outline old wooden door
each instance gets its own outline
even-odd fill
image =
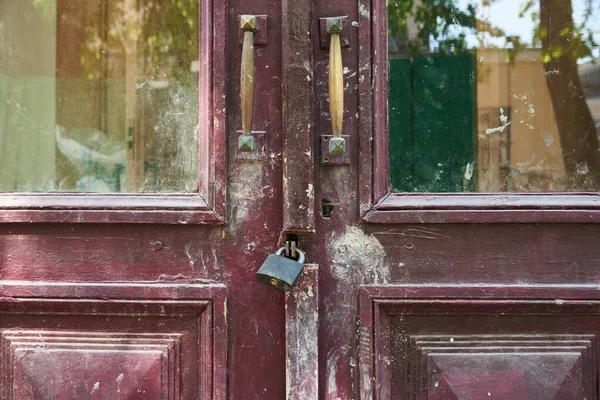
[[[598,357],[595,339],[600,333],[598,272],[599,165],[594,121],[600,121],[596,38],[599,19],[595,8],[582,8],[581,2],[539,0],[520,11],[513,2],[343,0],[190,0],[73,2],[65,0],[0,0],[0,257],[0,398],[5,399],[598,399]],[[295,287],[286,293],[258,282],[255,275],[264,260],[289,240],[306,253],[306,269]],[[345,152],[329,145],[344,137]]]

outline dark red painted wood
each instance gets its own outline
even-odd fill
[[[388,146],[388,117],[387,102],[388,94],[387,47],[387,2],[382,0],[372,0],[372,47],[368,50],[363,48],[358,51],[369,51],[372,57],[373,65],[373,79],[371,83],[373,90],[373,130],[372,134],[373,148],[373,201],[376,205],[390,190],[390,186]]]
[[[228,399],[237,400],[273,398],[278,399],[285,398],[285,356],[284,293],[258,282],[255,275],[267,255],[277,250],[279,237],[282,230],[282,140],[282,81],[281,34],[282,3],[277,1],[229,0],[229,33],[237,35],[239,28],[236,16],[244,14],[267,15],[268,44],[255,47],[256,80],[253,119],[253,130],[266,132],[266,160],[262,162],[234,161],[237,148],[237,130],[241,128],[241,115],[239,82],[242,46],[236,41],[229,41],[228,84],[228,130],[229,134],[228,163],[228,224],[224,230],[223,253],[218,262],[224,269],[223,281],[228,285],[228,314],[230,321],[228,349],[228,380],[229,384]]]
[[[195,224],[219,224],[223,222],[220,218],[198,194],[154,195],[113,195],[79,194],[75,195],[63,194],[0,194],[0,222],[9,223],[36,222],[69,223],[140,223]]]
[[[309,264],[304,267],[304,272],[292,290],[286,294],[285,311],[286,339],[286,400],[318,399],[319,378],[318,355],[319,313],[319,269],[317,264]]]
[[[597,316],[600,299],[597,285],[560,286],[488,285],[473,286],[461,285],[446,286],[434,285],[396,285],[392,286],[364,286],[360,295],[360,365],[361,399],[408,398],[448,398],[454,396],[524,399],[533,398],[597,398],[597,338],[600,333],[600,320]]]
[[[222,399],[226,397],[226,310],[224,285],[162,284],[81,284],[3,281],[0,285],[0,328],[2,335],[0,343],[3,398],[11,399],[32,398],[75,398],[79,397],[128,399],[134,398],[176,399],[181,398]]]
[[[358,0],[359,11],[357,23],[360,33],[358,37],[358,69],[359,73],[358,86],[358,113],[359,117],[358,124],[358,140],[359,144],[358,163],[359,182],[358,189],[360,215],[363,215],[373,207],[374,203],[373,193],[374,195],[373,146],[374,107],[373,102],[373,56],[371,52],[373,35],[371,29],[371,0]]]
[[[366,222],[379,224],[420,223],[563,223],[595,223],[600,222],[600,196],[596,193],[516,194],[512,193],[500,194],[406,194],[394,193],[382,199],[364,218]]]
[[[317,211],[316,232],[315,237],[302,243],[307,251],[308,260],[322,266],[320,278],[320,293],[321,303],[319,347],[319,386],[320,398],[329,400],[357,398],[357,384],[356,352],[358,336],[356,330],[357,280],[361,280],[361,266],[357,267],[354,259],[354,246],[360,247],[361,239],[344,236],[347,231],[360,222],[359,188],[364,184],[360,172],[360,160],[371,156],[370,150],[365,152],[363,147],[371,138],[371,132],[361,131],[361,119],[370,117],[368,108],[363,111],[359,107],[360,82],[366,79],[363,89],[369,92],[370,72],[365,58],[359,59],[359,47],[364,44],[363,35],[369,35],[370,27],[366,21],[371,19],[371,14],[358,5],[368,3],[320,1],[315,3],[315,17],[347,16],[349,28],[347,35],[350,47],[342,48],[342,61],[344,69],[344,110],[343,133],[350,136],[351,164],[330,166],[317,163],[315,175],[315,196]],[[317,44],[314,48],[315,109],[314,113],[315,141],[321,136],[331,134],[328,97],[328,49],[322,49]],[[322,217],[321,205],[325,200],[333,207],[330,217]]]
[[[228,117],[227,86],[228,76],[227,50],[229,45],[228,14],[228,0],[212,0],[202,2],[200,7],[201,17],[200,62],[199,106],[199,193],[220,220],[224,221],[226,217],[227,176],[227,165],[223,161],[227,159],[227,133]]]
[[[173,225],[113,224],[92,225],[88,224],[1,224],[0,229],[0,280],[95,282],[136,281],[171,282],[221,281],[225,272],[223,260],[223,229],[218,227],[181,226]]]
[[[203,15],[213,15],[202,27],[202,47],[212,49],[202,57],[201,70],[213,77],[201,81],[200,195],[135,196],[95,197],[95,204],[86,204],[87,195],[79,195],[57,206],[52,195],[40,210],[36,195],[22,197],[28,208],[16,203],[0,212],[0,277],[4,282],[0,311],[8,339],[15,331],[68,329],[70,335],[116,332],[168,335],[175,325],[188,332],[198,327],[193,309],[199,295],[185,289],[195,283],[202,287],[227,286],[228,303],[210,315],[227,317],[227,337],[223,325],[214,331],[208,321],[200,328],[206,338],[213,332],[215,345],[185,344],[203,350],[181,355],[200,362],[197,375],[183,384],[200,384],[219,399],[281,399],[286,397],[285,294],[257,282],[254,275],[268,254],[275,251],[283,228],[283,144],[293,124],[282,125],[282,95],[298,88],[298,101],[305,105],[313,92],[311,121],[302,113],[302,121],[311,123],[312,135],[298,138],[312,145],[330,130],[327,84],[328,51],[318,46],[318,17],[348,15],[348,47],[343,49],[345,96],[344,131],[351,137],[350,165],[314,165],[314,236],[301,239],[309,262],[320,264],[319,288],[318,386],[320,399],[350,399],[374,392],[393,395],[402,379],[402,368],[385,369],[385,357],[370,365],[373,353],[403,355],[416,361],[435,353],[429,350],[404,351],[393,343],[403,328],[398,315],[423,306],[437,312],[437,317],[414,318],[410,326],[416,340],[457,324],[468,337],[479,341],[489,320],[465,318],[483,310],[528,310],[513,313],[512,351],[520,345],[514,333],[521,329],[520,336],[545,335],[546,346],[568,348],[553,326],[569,327],[584,360],[587,356],[587,326],[596,328],[597,290],[600,228],[589,219],[598,211],[593,195],[578,193],[561,196],[508,195],[509,205],[502,206],[502,196],[386,196],[388,184],[385,123],[385,6],[382,1],[312,2],[297,18],[290,12],[300,5],[260,0],[203,1]],[[240,128],[239,73],[241,47],[236,39],[238,14],[268,15],[267,45],[255,47],[257,71],[254,129],[265,132],[265,160],[250,162],[236,159],[236,130]],[[294,39],[286,35],[301,30],[296,21],[310,33],[301,32],[299,48],[312,51],[313,66],[310,84],[304,74],[282,76],[292,65],[282,66],[282,49]],[[377,301],[358,301],[360,285],[405,285],[378,290]],[[228,356],[227,367],[203,362],[225,350]],[[556,325],[526,312],[548,310]],[[322,200],[333,206],[330,217],[321,215]],[[310,175],[311,163],[301,166],[302,180]],[[399,304],[389,300],[396,296],[416,300]],[[310,54],[301,53],[298,60],[310,60]],[[213,388],[206,379],[214,371]],[[125,314],[118,323],[115,309]],[[215,391],[226,384],[228,393]],[[428,296],[418,299],[415,290]],[[464,297],[448,298],[455,292]]]
[[[281,41],[282,72],[283,166],[283,232],[305,235],[314,233],[315,226],[314,175],[315,146],[313,136],[314,129],[313,112],[314,108],[313,91],[313,57],[314,45],[318,40],[314,32],[315,26],[312,0],[282,0],[282,34]]]

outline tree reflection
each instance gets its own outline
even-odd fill
[[[508,63],[514,66],[515,58],[531,57],[534,48],[545,73],[545,82],[554,115],[545,115],[545,118],[555,119],[562,160],[566,177],[560,182],[559,190],[583,190],[600,189],[600,149],[595,122],[584,93],[578,66],[581,62],[593,62],[594,51],[598,46],[594,38],[600,31],[600,27],[594,19],[594,12],[600,9],[600,3],[596,0],[585,0],[584,14],[575,20],[572,0],[529,0],[520,5],[520,17],[527,19],[534,26],[531,38],[506,33],[482,16],[481,10],[502,2],[501,0],[485,0],[468,3],[458,0],[389,0],[388,5],[388,32],[390,39],[390,51],[413,57],[485,53],[483,49],[494,49],[498,53],[504,52]],[[480,80],[488,74],[485,63],[478,62],[477,74]],[[509,175],[522,173],[522,168],[509,166]],[[528,185],[518,188],[508,186],[505,190],[532,190]],[[529,126],[542,136],[541,127]],[[501,132],[505,129],[500,125],[492,131]],[[533,93],[537,98],[543,100],[540,93]],[[517,25],[521,21],[510,21]],[[508,120],[505,127],[513,121]],[[504,114],[501,110],[499,118]]]

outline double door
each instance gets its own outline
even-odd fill
[[[478,46],[471,41],[486,29],[467,18],[491,5],[477,3],[473,9],[451,2],[438,9],[428,2],[263,0],[103,1],[96,5],[61,1],[0,1],[0,47],[5,47],[0,73],[0,390],[4,399],[598,399],[598,259],[598,208],[592,138],[569,135],[565,127],[594,115],[593,67],[579,67],[579,76],[567,89],[577,95],[565,110],[557,106],[563,81],[545,81],[577,72],[561,57],[545,59],[538,47]],[[306,254],[304,270],[291,290],[283,291],[257,281],[256,274],[267,257],[287,245]],[[549,8],[566,17],[578,5]],[[522,82],[507,90],[506,78]],[[587,151],[570,152],[574,143]],[[442,16],[428,20],[433,10]]]

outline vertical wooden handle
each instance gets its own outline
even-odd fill
[[[329,68],[328,72],[329,78],[329,88],[330,114],[333,137],[329,139],[329,153],[333,155],[338,155],[345,154],[346,150],[346,144],[345,139],[342,135],[343,116],[344,108],[344,95],[343,68],[341,48],[341,35],[343,27],[343,17],[332,17],[326,19],[326,23],[327,31],[330,35],[330,47]]]
[[[241,66],[240,89],[242,120],[242,129],[243,135],[251,135],[255,81],[254,41],[254,33],[256,30],[256,16],[252,15],[242,15],[240,18],[240,27],[244,32]]]
[[[328,72],[329,76],[329,89],[330,113],[332,128],[332,132],[335,137],[340,137],[342,133],[344,102],[343,73],[340,32],[331,32],[330,37],[330,47],[329,68]]]
[[[243,134],[250,134],[252,125],[253,105],[255,82],[254,42],[254,34],[253,30],[245,29],[244,34],[242,54],[240,87],[242,120],[242,128]]]

